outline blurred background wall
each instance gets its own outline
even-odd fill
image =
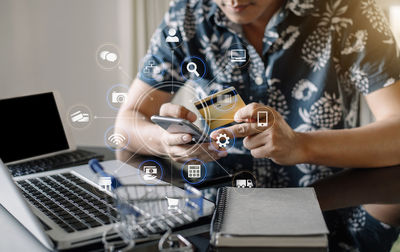
[[[129,86],[136,73],[137,62],[146,52],[148,41],[153,31],[161,21],[163,14],[168,9],[169,1],[165,0],[34,0],[0,0],[0,98],[8,97],[51,90],[59,90],[67,109],[76,104],[86,104],[95,116],[108,118],[95,119],[86,130],[72,130],[78,144],[104,146],[103,137],[105,130],[112,125],[117,112],[109,107],[106,100],[106,91],[115,84],[125,84]],[[108,70],[101,69],[96,62],[96,52],[101,44],[111,43],[119,47],[120,57],[119,68]]]
[[[106,129],[113,124],[116,111],[107,106],[106,93],[109,88],[116,84],[124,84],[129,85],[136,74],[139,60],[146,52],[149,39],[161,20],[164,13],[168,8],[168,0],[23,0],[0,0],[0,98],[15,96],[31,93],[59,89],[67,108],[79,103],[87,105],[92,111],[93,115],[104,118],[95,119],[87,130],[72,130],[79,145],[90,145],[103,146],[103,135]],[[96,50],[104,43],[113,43],[120,49],[120,66],[111,70],[103,70],[96,62]],[[397,25],[396,32],[400,38],[400,9],[394,9],[394,5],[400,6],[400,0],[381,0],[380,2],[389,16],[389,8],[392,7],[393,24]],[[366,123],[370,118],[366,109],[363,118]]]

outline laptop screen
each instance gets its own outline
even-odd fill
[[[66,136],[64,130],[55,99],[53,93],[45,93],[40,94],[0,100],[0,114],[1,118],[0,127],[0,158],[7,163],[33,157],[58,151],[69,149],[68,141]]]

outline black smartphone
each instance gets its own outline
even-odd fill
[[[164,129],[171,133],[186,133],[191,134],[192,138],[192,144],[195,143],[205,142],[210,141],[210,139],[208,135],[197,127],[197,126],[187,120],[179,118],[169,117],[154,115],[150,118],[152,120],[151,121],[157,124]]]

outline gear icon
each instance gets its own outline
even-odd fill
[[[220,134],[217,136],[217,140],[216,142],[220,148],[226,148],[226,147],[230,142],[229,143],[230,138],[225,134]],[[221,140],[222,138],[222,142]]]

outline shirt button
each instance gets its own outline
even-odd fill
[[[255,83],[258,85],[264,84],[263,83],[263,78],[261,76],[257,76],[255,79]]]

